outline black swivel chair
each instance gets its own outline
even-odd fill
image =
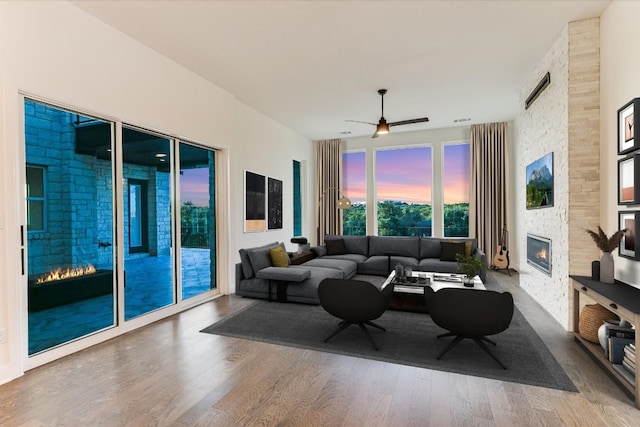
[[[439,335],[438,338],[450,336],[455,336],[454,340],[436,357],[439,359],[466,337],[473,340],[499,364],[504,369],[508,369],[485,343],[485,341],[495,346],[495,342],[486,337],[502,332],[508,328],[512,319],[514,309],[513,296],[508,292],[501,293],[493,291],[452,288],[445,288],[435,292],[430,288],[425,288],[425,297],[432,320],[439,326],[451,332]]]
[[[381,316],[386,309],[393,290],[393,284],[389,284],[382,291],[369,282],[355,280],[333,279],[324,279],[319,285],[318,291],[320,303],[325,310],[332,315],[342,320],[335,331],[330,334],[323,342],[327,342],[336,335],[352,324],[357,324],[373,345],[374,349],[379,350],[365,325],[369,325],[386,332],[386,329],[372,322]]]

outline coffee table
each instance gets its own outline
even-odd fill
[[[435,291],[445,288],[463,288],[479,290],[487,290],[479,276],[474,277],[474,287],[467,287],[462,284],[462,275],[445,273],[413,271],[411,281],[403,282],[397,282],[394,269],[389,275],[381,287],[383,289],[390,284],[394,283],[394,289],[393,296],[388,307],[396,309],[428,313],[428,308],[424,299],[424,293],[425,287],[430,287]]]

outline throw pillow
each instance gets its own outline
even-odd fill
[[[346,248],[345,243],[343,239],[333,239],[329,240],[326,240],[327,255],[342,255],[346,254]]]
[[[277,246],[277,247],[269,249],[269,253],[271,260],[271,265],[274,267],[288,267],[289,263],[289,258],[286,252],[281,246]]]
[[[473,242],[471,241],[464,241],[464,242],[452,240],[448,240],[449,243],[464,243],[465,247],[464,248],[464,254],[465,256],[469,256],[472,255]]]
[[[249,255],[249,251],[256,249],[262,249],[277,246],[279,242],[273,242],[266,245],[260,247],[247,249],[240,249],[239,251],[244,278],[248,279],[253,277],[254,273]]]
[[[471,256],[472,254],[472,243],[471,241],[467,241],[466,243],[465,241],[465,256]]]
[[[441,242],[441,250],[440,261],[456,261],[456,254],[460,254],[465,255],[465,243],[463,242],[458,243],[448,242]]]

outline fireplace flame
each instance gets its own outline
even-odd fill
[[[57,281],[69,278],[77,277],[91,274],[96,273],[96,268],[90,264],[83,267],[69,268],[63,269],[59,268],[41,276],[37,279],[36,284],[41,284],[47,282]]]
[[[542,249],[536,253],[536,258],[541,259],[546,261],[547,259],[547,250],[543,248],[544,249]]]

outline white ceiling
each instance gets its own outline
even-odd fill
[[[71,2],[80,8],[235,95],[239,101],[311,139],[344,137],[340,132],[351,132],[350,136],[371,135],[374,126],[344,122],[349,119],[377,122],[380,116],[379,88],[389,89],[385,99],[385,118],[390,122],[428,116],[431,122],[392,128],[392,132],[408,131],[456,126],[455,119],[472,118],[465,124],[512,120],[519,111],[520,93],[534,69],[568,22],[599,16],[611,1],[256,1],[84,1]]]

